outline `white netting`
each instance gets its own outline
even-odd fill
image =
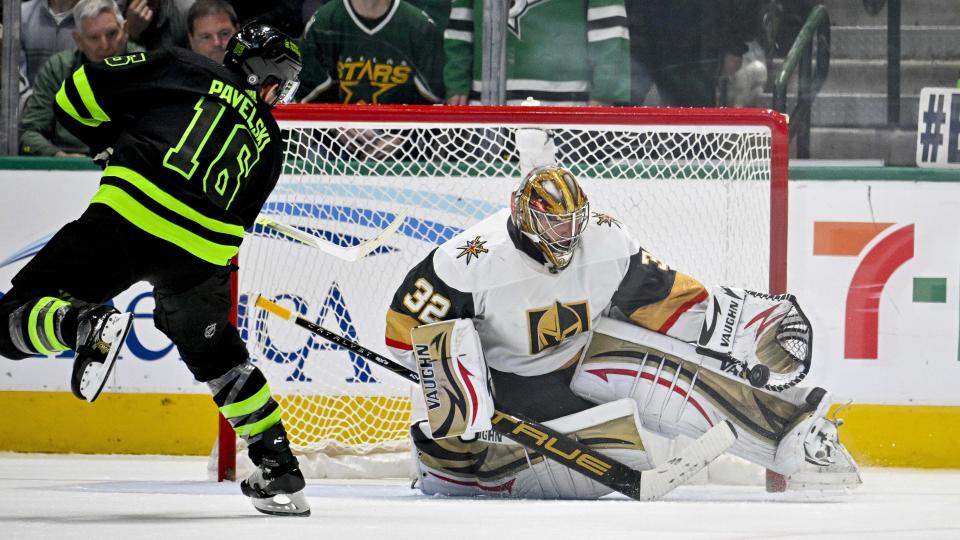
[[[387,356],[384,344],[385,314],[393,293],[407,271],[437,245],[510,202],[508,196],[520,179],[514,138],[517,127],[535,127],[518,112],[515,126],[471,125],[469,117],[452,124],[352,124],[348,122],[283,122],[288,139],[285,174],[262,212],[276,219],[347,247],[373,237],[401,212],[409,213],[401,228],[381,247],[360,261],[345,262],[260,228],[245,241],[241,254],[239,327],[281,403],[291,440],[301,454],[361,456],[405,451],[410,414],[407,382],[252,306],[258,292],[320,324]],[[569,124],[542,126],[553,138],[558,163],[570,169],[581,180],[594,212],[608,213],[630,227],[650,253],[705,282],[767,290],[769,271],[771,132],[768,126],[667,126],[663,125],[579,126]],[[324,468],[317,475],[339,475]]]

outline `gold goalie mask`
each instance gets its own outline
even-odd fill
[[[535,168],[527,175],[513,194],[511,202],[512,219],[519,230],[533,242],[556,269],[560,271],[569,265],[589,220],[589,205],[585,194],[577,181],[569,171],[556,166]]]

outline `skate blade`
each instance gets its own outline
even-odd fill
[[[103,363],[92,362],[86,366],[80,382],[80,392],[87,401],[91,403],[97,399],[104,387],[122,348],[132,323],[133,313],[126,313],[118,317],[111,329],[115,335],[110,348]]]
[[[837,463],[824,467],[813,466],[807,463],[798,471],[787,477],[787,490],[826,491],[846,491],[858,488],[863,482],[859,472],[859,468],[854,460],[845,447],[840,445],[836,457]]]
[[[863,484],[862,479],[857,471],[851,471],[847,472],[807,472],[795,473],[787,477],[787,490],[796,491],[820,491],[825,492],[838,491],[842,492],[858,488]]]
[[[270,515],[302,517],[308,517],[311,513],[310,507],[302,491],[291,494],[279,494],[266,498],[250,498],[253,505],[259,512]]]
[[[654,469],[642,472],[640,496],[644,500],[655,500],[660,498],[688,480],[712,462],[734,444],[737,439],[736,433],[729,421],[725,421],[712,428],[662,465]]]

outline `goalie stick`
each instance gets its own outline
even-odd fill
[[[594,449],[553,429],[518,415],[495,409],[492,419],[493,430],[535,452],[616,491],[636,500],[646,501],[658,499],[686,481],[728,449],[737,439],[732,425],[727,420],[715,426],[664,464],[654,469],[641,472],[598,452]],[[324,328],[259,295],[256,306],[280,317],[391,371],[418,385],[420,377],[416,372],[357,343]]]
[[[257,218],[256,223],[286,236],[303,244],[315,248],[340,259],[351,262],[362,258],[383,244],[389,236],[393,234],[405,220],[407,216],[407,212],[400,212],[395,219],[374,238],[353,246],[347,247],[341,246],[303,230],[277,221],[261,213]]]

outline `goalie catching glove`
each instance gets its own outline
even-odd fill
[[[411,330],[411,341],[427,412],[427,422],[430,429],[430,436],[435,439],[459,436],[470,439],[476,433],[492,429],[491,419],[494,409],[488,371],[478,335],[470,319],[457,319],[417,327]]]
[[[803,380],[809,371],[812,351],[812,331],[809,321],[792,295],[768,295],[747,290],[724,287],[711,289],[703,324],[697,344],[697,352],[719,359],[723,362],[723,369],[747,380],[755,387],[777,392],[790,388]]]

